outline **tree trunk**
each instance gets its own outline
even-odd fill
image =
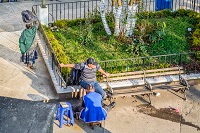
[[[112,10],[115,18],[116,12],[116,6],[115,8],[116,4],[116,0],[112,0]]]
[[[128,4],[127,1],[129,0],[122,0],[122,11],[120,19],[120,32],[123,32],[124,33],[126,28],[126,24],[125,26],[126,22],[126,17]]]
[[[115,17],[115,34],[114,32],[115,36],[119,36],[120,32],[120,18],[122,11],[122,4],[121,0],[118,0],[118,7]]]
[[[129,1],[128,10],[128,14],[126,28],[126,34],[124,34],[128,37],[132,36],[133,34],[133,30],[135,26],[136,20],[135,15],[137,7],[137,4],[133,4],[137,2],[135,0],[131,0]]]
[[[106,20],[106,16],[105,5],[104,0],[102,0],[100,3],[100,10],[102,22],[104,26],[104,28],[107,34],[110,35],[112,34],[108,25],[107,21]]]

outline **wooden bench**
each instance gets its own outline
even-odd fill
[[[128,96],[143,95],[147,95],[149,98],[149,103],[151,103],[151,100],[150,95],[154,93],[155,92],[163,90],[172,90],[185,92],[184,93],[185,100],[186,98],[185,91],[190,88],[189,87],[187,80],[185,80],[181,74],[185,74],[184,73],[183,67],[180,67],[176,66],[178,67],[167,68],[148,70],[137,71],[122,73],[112,74],[108,77],[103,76],[102,83],[99,84],[103,84],[102,86],[106,85],[109,90],[113,91],[113,96]]]
[[[150,105],[151,103],[150,94],[154,93],[153,92],[150,87],[147,86],[150,85],[144,82],[146,82],[144,79],[144,71],[136,71],[132,72],[120,73],[114,74],[110,74],[109,77],[105,77],[104,75],[102,80],[105,85],[106,83],[107,88],[112,92],[113,92],[113,97],[125,96],[129,96],[144,95],[148,96]]]
[[[147,70],[144,71],[145,78],[148,88],[155,92],[163,90],[172,90],[177,91],[175,92],[182,91],[184,94],[184,98],[186,101],[186,93],[185,93],[189,88],[189,86],[187,80],[181,75],[185,73],[183,69],[183,67],[173,67],[171,68],[165,68],[161,69]]]

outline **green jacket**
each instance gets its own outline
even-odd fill
[[[26,29],[22,31],[24,32],[22,32],[20,37],[19,40],[19,45],[21,53],[24,54],[32,45],[34,41],[36,35],[37,29],[37,28],[38,27],[34,26],[30,29]]]

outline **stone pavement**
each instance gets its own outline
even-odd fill
[[[20,31],[24,29],[24,25],[21,17],[21,12],[22,10],[26,10],[26,9],[30,10],[32,9],[32,5],[35,4],[39,4],[39,2],[32,2],[26,1],[28,2],[12,2],[0,3],[0,32],[5,31],[11,32],[12,31]]]
[[[0,96],[12,97],[13,98],[23,99],[37,101],[41,101],[47,99],[57,99],[57,97],[55,94],[54,90],[49,74],[42,58],[41,54],[39,52],[39,58],[36,62],[36,69],[31,69],[27,68],[25,64],[21,62],[20,61],[20,53],[18,45],[18,41],[21,33],[21,31],[17,31],[13,32],[0,32],[0,72],[1,70],[0,79],[0,86],[1,90],[0,92]]]
[[[55,93],[53,85],[43,59],[39,51],[39,58],[36,62],[36,69],[32,70],[27,68],[26,65],[20,62],[20,56],[19,45],[18,41],[22,31],[26,27],[22,20],[21,15],[21,10],[31,10],[32,5],[39,4],[42,2],[25,1],[27,2],[12,2],[0,3],[0,73],[1,71],[0,78],[0,89],[1,87],[0,96],[16,98],[21,99],[37,101],[41,101],[47,99],[58,99],[58,97]]]
[[[53,128],[52,126],[53,124],[53,118],[56,107],[56,104],[50,103],[45,103],[18,99],[10,98],[0,97],[0,126],[0,132],[3,133],[27,133],[25,132],[32,133],[47,133],[52,132]]]
[[[103,123],[103,128],[96,126],[94,130],[93,130],[86,124],[79,120],[75,120],[75,126],[63,126],[63,128],[59,128],[58,124],[59,124],[57,120],[54,120],[54,124],[53,131],[55,133],[63,133],[67,132],[72,133],[199,133],[200,131],[200,85],[196,85],[190,88],[192,89],[187,93],[188,99],[189,100],[185,101],[171,92],[167,91],[161,92],[159,97],[152,96],[152,104],[158,111],[152,110],[144,109],[149,107],[147,103],[144,99],[148,100],[147,96],[143,99],[140,97],[135,98],[133,97],[122,97],[116,99],[116,107],[109,112],[108,111],[108,116],[104,125]],[[171,108],[178,108],[179,112],[177,114],[174,109],[175,116],[179,119],[173,119],[173,115],[169,112],[169,117],[172,119],[163,118],[159,118],[159,113],[162,113],[162,109],[166,109],[167,111]],[[184,95],[180,93],[175,93],[182,97]],[[144,110],[142,114],[140,110]],[[148,113],[151,112],[151,115]]]
[[[37,62],[36,69],[34,70],[27,69],[23,63],[19,61],[20,54],[18,46],[18,41],[20,34],[24,27],[21,17],[21,11],[25,9],[31,10],[32,5],[40,3],[41,2],[28,1],[20,2],[0,3],[0,90],[0,98],[4,100],[0,100],[0,126],[4,125],[4,126],[0,132],[11,132],[16,131],[16,133],[26,132],[27,130],[23,130],[23,122],[32,122],[33,126],[29,125],[30,132],[46,132],[40,127],[37,128],[42,130],[40,131],[36,130],[35,125],[40,120],[39,117],[36,119],[32,116],[46,116],[53,114],[42,109],[49,105],[44,103],[32,102],[33,101],[39,101],[47,99],[57,99],[49,74],[42,58],[39,58]],[[72,127],[64,126],[60,129],[58,125],[58,121],[54,119],[53,130],[54,133],[67,133],[65,132],[74,133],[90,133],[94,132],[99,133],[103,132],[108,133],[160,133],[195,133],[199,132],[200,122],[200,85],[194,85],[187,94],[188,98],[188,101],[184,101],[170,92],[161,92],[160,97],[153,97],[152,100],[153,105],[156,109],[165,108],[167,109],[171,107],[179,109],[179,113],[182,117],[179,122],[160,118],[156,115],[149,115],[148,111],[141,114],[139,105],[146,103],[140,98],[136,103],[135,98],[120,98],[116,99],[117,105],[112,111],[108,112],[108,117],[103,128],[95,127],[95,129],[91,130],[88,125],[83,123],[79,120],[75,120],[75,126]],[[49,124],[50,120],[46,117],[43,124]],[[8,104],[5,103],[5,97],[8,97]],[[24,105],[28,108],[19,108]],[[19,130],[13,130],[13,128],[17,128],[18,126]],[[51,109],[56,108],[53,104]],[[26,103],[20,104],[22,100]],[[38,57],[42,57],[40,53]],[[4,119],[6,115],[8,119]],[[10,102],[9,98],[13,99]],[[38,109],[33,107],[38,106]],[[23,100],[29,100],[29,102]],[[75,101],[69,101],[72,103]],[[21,122],[21,124],[15,122]],[[17,106],[12,106],[16,104]],[[17,126],[13,127],[16,124]]]

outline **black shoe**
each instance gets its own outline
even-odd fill
[[[114,108],[116,104],[116,102],[112,102],[110,105],[111,108]]]
[[[116,103],[117,102],[112,102],[112,103],[106,106],[104,106],[104,108],[106,111],[110,111],[111,109],[115,107]]]
[[[107,98],[111,98],[113,95],[114,94],[109,91],[106,92]]]

